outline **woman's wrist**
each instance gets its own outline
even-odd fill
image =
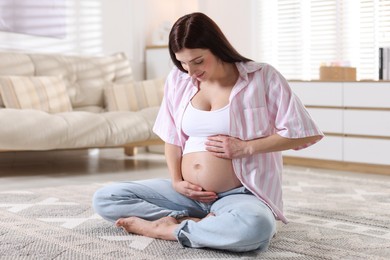
[[[173,183],[177,183],[183,181],[183,179],[181,175],[175,175],[177,176],[172,176],[171,179]]]
[[[253,145],[253,142],[251,141],[247,141],[246,143],[245,141],[245,146],[244,151],[245,155],[250,156],[254,155],[255,153],[255,149]]]

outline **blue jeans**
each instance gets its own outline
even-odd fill
[[[134,216],[153,221],[166,216],[171,216],[178,219],[187,216],[205,219],[198,222],[188,220],[182,221],[175,230],[175,235],[180,244],[184,246],[198,248],[205,247],[240,252],[255,250],[266,251],[276,230],[276,225],[274,216],[270,209],[260,200],[244,187],[237,188],[218,194],[218,199],[212,203],[204,203],[193,200],[178,193],[173,188],[170,180],[164,179],[153,179],[149,180],[116,183],[99,189],[93,196],[93,206],[95,211],[108,221],[114,222],[120,218]],[[211,212],[216,216],[205,218]]]

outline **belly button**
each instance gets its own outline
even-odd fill
[[[194,167],[194,169],[198,170],[201,169],[201,164],[195,164]]]

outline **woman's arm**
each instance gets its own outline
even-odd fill
[[[181,172],[181,162],[182,156],[180,147],[172,144],[165,143],[165,156],[172,183],[183,181],[183,178]]]
[[[266,137],[252,140],[248,141],[244,141],[237,138],[221,135],[209,137],[206,143],[206,150],[210,151],[216,156],[222,158],[227,158],[231,159],[236,158],[240,158],[252,155],[259,153],[263,153],[281,151],[301,147],[307,144],[313,143],[317,141],[323,137],[319,135],[301,138],[286,138],[281,136],[277,134],[273,134],[273,135]]]
[[[210,191],[203,191],[202,187],[196,185],[184,180],[181,172],[182,154],[181,147],[171,144],[165,143],[165,155],[168,168],[171,177],[172,183],[173,188],[179,193],[192,199],[202,202],[208,203],[217,200],[217,193]]]

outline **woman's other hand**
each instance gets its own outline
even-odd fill
[[[220,135],[212,136],[208,137],[208,141],[206,143],[206,150],[213,153],[217,157],[229,159],[240,158],[248,156],[259,153],[275,152],[282,151],[290,149],[299,149],[303,148],[309,144],[312,144],[320,140],[323,137],[320,135],[311,136],[299,138],[289,138],[283,137],[276,133],[275,134],[268,136],[260,138],[247,141],[244,141],[240,139],[224,135]]]
[[[208,141],[206,143],[206,150],[212,153],[217,157],[226,159],[241,158],[247,156],[249,152],[247,148],[246,142],[236,138],[224,135],[217,135],[208,137]]]
[[[179,181],[173,182],[173,186],[176,191],[181,194],[187,197],[197,201],[207,203],[215,201],[218,198],[216,193],[211,191],[205,191],[199,186],[191,183],[187,181],[181,180],[183,181]]]

